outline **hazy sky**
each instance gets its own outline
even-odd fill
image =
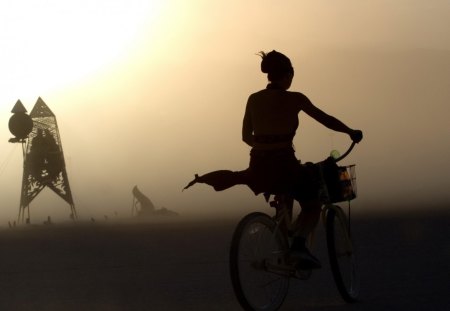
[[[164,206],[183,214],[205,210],[209,213],[269,208],[245,187],[238,187],[219,194],[204,185],[182,193],[181,189],[195,174],[218,169],[240,170],[247,167],[249,149],[241,140],[241,122],[247,96],[266,86],[266,78],[259,70],[260,59],[254,53],[275,49],[289,55],[297,72],[291,89],[303,92],[318,106],[353,127],[364,130],[365,138],[346,163],[357,162],[359,197],[355,205],[371,209],[402,204],[416,206],[450,202],[449,186],[450,163],[448,112],[450,77],[450,2],[411,0],[286,1],[250,0],[246,1],[168,0],[49,1],[7,0],[0,3],[0,122],[5,125],[0,133],[0,186],[1,196],[0,223],[17,218],[22,172],[21,147],[7,142],[11,136],[7,127],[11,109],[19,98],[29,112],[40,95],[56,115],[64,150],[69,178],[77,210],[82,217],[118,213],[129,216],[132,201],[131,190],[135,184],[151,198],[157,207]],[[297,155],[305,161],[320,161],[333,149],[344,150],[349,142],[345,135],[333,133],[301,115],[301,124],[295,140]],[[48,215],[67,216],[70,208],[50,191],[44,191],[31,205],[31,214],[44,218]]]

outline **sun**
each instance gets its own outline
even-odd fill
[[[45,0],[40,1],[28,0],[5,0],[0,3],[0,40],[2,47],[0,51],[0,86],[2,92],[0,105],[11,105],[19,98],[28,98],[33,101],[44,92],[51,91],[81,81],[106,67],[111,66],[125,58],[135,42],[141,35],[149,33],[148,28],[158,19],[165,1],[161,0],[79,0],[75,1]]]

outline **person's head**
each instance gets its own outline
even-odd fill
[[[268,80],[272,83],[286,85],[288,89],[294,75],[294,70],[291,63],[290,58],[281,53],[274,50],[268,53],[262,52],[259,53],[262,59],[261,66],[261,72],[268,74]]]

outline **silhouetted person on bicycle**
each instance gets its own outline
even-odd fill
[[[301,265],[311,268],[321,268],[321,263],[309,251],[306,246],[306,239],[316,226],[320,217],[322,203],[319,199],[317,182],[313,181],[309,170],[299,162],[295,155],[293,140],[299,124],[298,114],[302,111],[331,130],[348,134],[354,142],[360,142],[363,136],[361,131],[352,129],[334,117],[327,114],[318,108],[302,93],[289,91],[294,74],[294,70],[288,57],[274,50],[268,53],[261,52],[261,71],[268,75],[269,83],[266,88],[250,95],[247,102],[243,123],[242,134],[242,140],[251,147],[247,184],[256,193],[286,194],[292,197],[300,203],[301,211],[296,221],[294,237],[289,256],[291,260],[301,262]]]

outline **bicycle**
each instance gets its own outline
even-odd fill
[[[235,230],[232,238],[230,250],[230,275],[235,294],[241,306],[248,311],[267,311],[278,310],[284,302],[289,286],[289,279],[293,277],[298,279],[307,280],[313,272],[307,269],[299,269],[288,262],[289,243],[292,238],[292,232],[289,227],[291,223],[293,200],[285,195],[275,195],[275,199],[269,204],[276,209],[276,214],[272,217],[264,213],[258,212],[251,213],[242,218]],[[338,290],[343,299],[350,303],[357,300],[359,288],[356,267],[356,256],[350,229],[350,207],[347,215],[339,206],[334,203],[346,200],[350,201],[356,197],[356,181],[354,165],[338,167],[338,185],[336,186],[336,176],[327,176],[326,160],[315,164],[318,169],[321,182],[320,198],[322,203],[322,218],[325,225],[328,255],[333,276]],[[346,152],[335,160],[335,164],[345,158],[352,150],[355,145],[354,141]],[[265,194],[267,202],[272,194]]]

